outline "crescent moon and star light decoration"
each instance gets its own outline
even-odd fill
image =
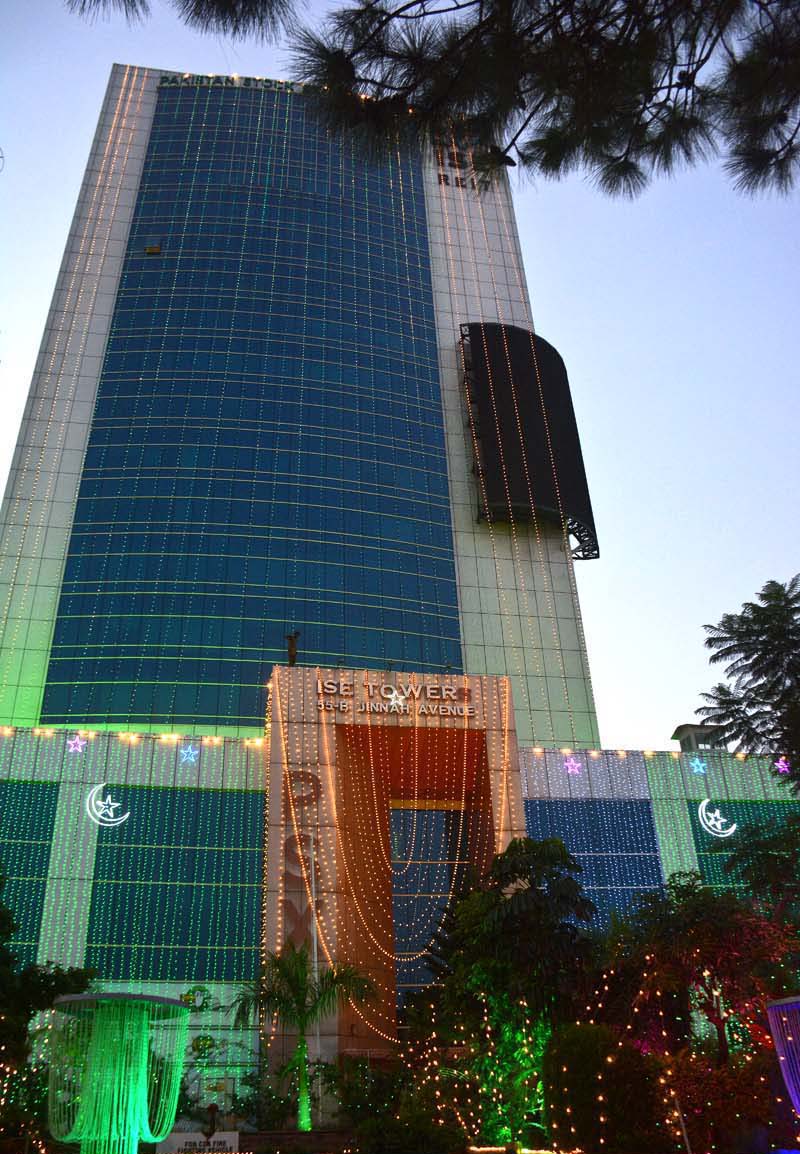
[[[710,811],[711,800],[707,798],[702,801],[698,808],[698,819],[705,832],[715,837],[726,838],[734,834],[737,828],[737,823],[729,824],[728,820],[721,813],[719,807]]]
[[[130,817],[130,811],[116,816],[115,811],[121,808],[121,803],[113,801],[111,794],[107,793],[105,797],[101,796],[106,787],[106,783],[100,783],[91,789],[85,800],[85,808],[88,816],[96,825],[104,827],[116,827],[125,822]]]

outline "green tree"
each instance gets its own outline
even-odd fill
[[[706,703],[696,711],[706,723],[718,727],[720,741],[735,744],[736,750],[749,754],[766,754],[776,759],[783,757],[789,768],[783,778],[800,793],[800,577],[799,573],[788,582],[768,581],[757,595],[757,601],[745,603],[739,613],[725,614],[717,625],[706,625],[706,646],[713,651],[710,662],[724,665],[729,684],[720,683],[702,695]]]
[[[737,835],[733,847],[720,846],[719,852],[727,856],[722,868],[727,876],[742,883],[771,913],[776,920],[796,920],[800,912],[800,813],[790,813],[782,822],[754,823],[743,826]]]
[[[535,840],[524,838],[512,840],[505,851],[495,857],[487,876],[451,908],[438,935],[434,969],[445,978],[445,990],[455,1006],[462,1006],[464,997],[498,989],[525,1000],[532,1014],[552,1017],[573,1004],[581,973],[591,950],[591,940],[580,924],[590,921],[595,908],[584,893],[579,880],[580,866],[559,839]]]
[[[579,923],[589,921],[594,909],[578,882],[579,865],[558,839],[535,841],[526,838],[513,840],[502,854],[496,856],[485,877],[476,881],[447,911],[430,964],[439,983],[418,1004],[409,1006],[407,1015],[417,1066],[422,1062],[423,1080],[430,1075],[431,1049],[438,1046],[439,1107],[450,1109],[441,1116],[464,1125],[472,1139],[494,1144],[519,1140],[530,1145],[542,1111],[541,1060],[553,1020],[574,1015],[592,942]],[[435,1046],[430,1036],[435,1016]]]
[[[297,1039],[292,1061],[297,1073],[298,1085],[298,1130],[311,1131],[311,1118],[307,1035],[308,1029],[348,1000],[360,1005],[375,993],[372,981],[350,964],[334,965],[315,974],[307,944],[298,948],[291,942],[287,942],[279,953],[269,953],[256,980],[241,985],[234,1003],[236,1026],[245,1027],[254,1020],[276,1016],[284,1028],[296,1032]]]
[[[553,178],[583,167],[606,192],[636,194],[652,175],[721,151],[733,180],[743,189],[791,188],[800,166],[800,18],[795,0],[355,0],[325,16],[321,31],[294,33],[295,76],[324,92],[326,112],[338,127],[361,127],[380,139],[394,138],[398,131],[450,142],[454,123],[472,164],[485,168],[515,165]],[[207,31],[273,37],[290,23],[293,0],[171,0],[187,24]],[[116,8],[134,17],[148,13],[148,0],[66,0],[72,9],[85,14]]]
[[[37,1014],[50,1008],[58,996],[84,992],[94,974],[92,970],[46,965],[20,966],[18,957],[11,946],[17,928],[12,911],[4,904],[0,896],[0,1056],[0,1128],[7,1133],[18,1133],[39,1141],[43,1132],[46,1089],[46,1078],[42,1067],[31,1064],[31,1024]],[[0,875],[0,895],[6,879]]]
[[[538,1147],[542,1134],[542,1059],[551,1030],[548,1019],[532,1015],[524,999],[511,996],[499,981],[489,989],[468,990],[460,1007],[455,1004],[444,1005],[438,988],[430,986],[411,1009],[406,1010],[407,1041],[402,1056],[410,1075],[409,1096],[421,1103],[429,1099],[434,1124],[459,1127],[470,1142],[481,1146],[514,1143]]]

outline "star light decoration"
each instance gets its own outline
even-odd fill
[[[720,807],[710,811],[711,799],[705,798],[698,806],[697,814],[700,825],[705,832],[716,837],[725,838],[731,837],[736,831],[738,827],[737,822],[731,822],[721,814]]]
[[[67,747],[70,752],[75,753],[82,753],[87,745],[87,739],[83,738],[77,733],[75,736],[67,741]]]
[[[725,826],[725,821],[722,816],[719,808],[709,812],[707,816],[708,825],[715,830],[720,830]]]
[[[392,688],[389,699],[388,699],[390,710],[393,711],[404,708],[406,702],[405,697],[400,693],[398,689]]]
[[[194,747],[190,742],[188,745],[180,749],[180,764],[187,764],[196,765],[199,753],[199,748]]]
[[[113,819],[115,816],[114,811],[121,807],[121,803],[113,801],[109,792],[104,799],[98,802],[97,807],[98,816],[104,818]]]
[[[582,771],[581,763],[575,757],[569,757],[564,762],[564,769],[568,775],[579,775]]]
[[[781,774],[788,774],[791,770],[790,764],[786,756],[782,756],[774,763],[774,767],[777,772]]]
[[[706,764],[698,755],[697,757],[692,758],[689,763],[693,774],[698,775],[706,775]]]

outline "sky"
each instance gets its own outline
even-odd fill
[[[567,363],[600,543],[601,559],[577,563],[576,568],[602,741],[607,748],[668,748],[675,726],[692,720],[702,692],[719,680],[719,669],[708,666],[703,627],[752,598],[768,579],[787,580],[800,569],[800,384],[797,360],[800,195],[746,197],[733,190],[718,163],[655,182],[635,201],[608,199],[581,176],[557,183],[511,177],[537,332],[557,347]],[[0,8],[0,144],[5,162],[0,175],[0,477],[6,477],[67,233],[112,63],[129,63],[180,71],[290,77],[287,49],[198,35],[183,28],[163,0],[152,0],[153,17],[132,28],[119,16],[88,22],[68,13],[61,0],[7,0]]]

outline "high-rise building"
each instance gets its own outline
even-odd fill
[[[453,139],[424,155],[402,147],[366,157],[353,141],[330,136],[316,115],[314,96],[289,83],[114,67],[62,265],[0,517],[0,840],[22,958],[93,967],[107,985],[189,997],[207,1101],[251,1060],[223,1013],[234,984],[256,975],[259,956],[289,940],[312,943],[316,960],[352,961],[373,975],[381,997],[360,1015],[339,1014],[316,1040],[317,1054],[390,1046],[404,994],[426,983],[425,952],[468,863],[483,868],[514,836],[561,836],[577,854],[601,917],[662,881],[664,866],[689,869],[750,803],[779,800],[767,773],[703,751],[695,771],[683,757],[600,751],[572,561],[597,556],[597,542],[565,367],[556,350],[535,333],[506,176],[479,188],[468,147]],[[720,835],[703,826],[698,803],[724,823]]]
[[[476,190],[469,152],[451,140],[427,157],[399,148],[368,159],[352,141],[331,137],[315,118],[313,98],[292,84],[230,77],[200,77],[118,65],[113,70],[47,323],[2,512],[0,679],[0,723],[254,737],[263,731],[269,673],[295,646],[299,665],[511,678],[518,736],[523,745],[597,746],[598,737],[572,559],[597,555],[596,539],[566,375],[556,350],[535,335],[506,177]]]
[[[253,1057],[225,1011],[238,982],[255,977],[260,956],[289,940],[310,943],[316,963],[350,960],[373,975],[380,996],[360,1012],[333,1016],[311,1042],[313,1057],[391,1046],[404,994],[426,983],[425,953],[468,864],[481,868],[515,836],[561,837],[583,865],[582,880],[602,919],[674,870],[699,869],[709,885],[722,884],[716,846],[748,821],[793,810],[769,764],[741,760],[697,742],[684,752],[600,751],[572,563],[598,550],[565,368],[557,352],[534,332],[506,177],[477,189],[468,150],[451,140],[426,156],[400,149],[372,158],[320,126],[311,95],[282,82],[184,75],[120,66],[114,68],[53,299],[0,519],[0,868],[19,929],[14,944],[22,960],[92,966],[105,986],[181,996],[192,1005],[192,1092],[199,1102],[230,1101]]]

